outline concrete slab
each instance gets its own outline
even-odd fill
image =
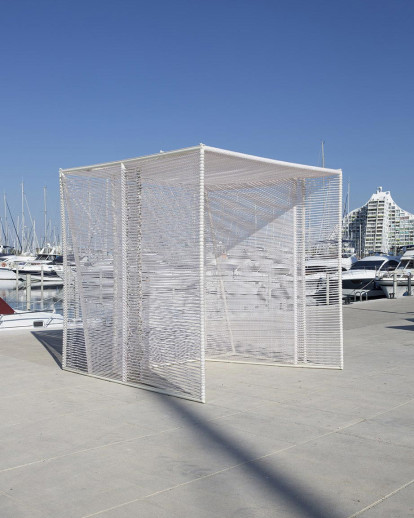
[[[37,509],[33,509],[31,505],[25,505],[15,499],[11,496],[0,493],[0,516],[3,518],[25,518],[29,516],[33,516],[33,518],[42,518],[41,510]]]
[[[207,404],[203,405],[70,373],[61,370],[61,332],[5,333],[0,334],[0,461],[0,516],[18,518],[85,518],[95,516],[107,518],[163,517],[314,518],[386,517],[405,518],[413,514],[414,444],[412,437],[414,406],[414,301],[412,297],[394,300],[378,300],[344,307],[345,343],[345,371],[332,371],[207,362]]]
[[[388,496],[385,500],[381,499],[375,503],[368,509],[358,515],[362,518],[406,518],[414,516],[414,479],[408,486],[396,490],[396,492]]]
[[[398,445],[414,449],[414,400],[411,401],[386,412],[366,419],[362,422],[358,423],[358,426],[351,426],[340,433],[342,433],[356,437],[365,438],[375,441]]]
[[[323,506],[325,516],[337,516],[346,518],[361,509],[412,479],[414,462],[414,450],[404,447],[364,438],[354,437],[340,431],[297,446],[291,450],[283,452],[276,456],[265,459],[260,462],[269,470],[276,469],[288,479],[296,481],[299,487],[304,487],[307,493],[320,496]],[[350,428],[358,428],[357,424]]]

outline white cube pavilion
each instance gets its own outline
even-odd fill
[[[201,144],[194,147],[121,161],[60,170],[64,256],[64,328],[63,369],[200,401],[205,401],[205,360],[313,367],[343,368],[341,270],[341,171],[284,162],[218,149]]]

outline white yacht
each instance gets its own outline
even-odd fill
[[[24,278],[30,273],[32,283],[40,282],[42,277],[42,271],[43,273],[43,280],[44,284],[62,285],[62,279],[57,272],[63,271],[63,260],[62,256],[39,254],[34,260],[23,263],[17,264],[12,269],[16,277],[16,271]]]
[[[409,249],[402,255],[401,260],[396,269],[392,272],[385,272],[377,276],[376,283],[383,291],[387,298],[398,298],[408,294],[409,277],[411,277],[411,281],[413,281],[414,273],[414,247]],[[394,281],[396,290],[394,294]],[[414,289],[412,286],[412,293],[414,293]]]
[[[15,264],[20,263],[32,261],[37,257],[35,255],[27,254],[22,254],[18,255],[14,254],[9,255],[2,255],[0,258],[0,272],[3,270],[9,270],[13,268]]]
[[[11,282],[16,282],[16,274],[17,273],[12,270],[4,268],[0,268],[0,282],[4,281]],[[19,275],[18,280],[20,280],[23,278]]]
[[[62,328],[63,324],[63,316],[51,311],[23,311],[15,310],[10,306],[0,297],[0,331],[4,330],[8,330],[28,328],[35,328],[36,330],[54,328]]]
[[[358,260],[356,255],[355,252],[343,252],[342,255],[342,262],[341,260],[342,271],[348,271],[352,266]]]
[[[376,285],[376,278],[379,274],[395,270],[399,263],[400,259],[398,256],[384,255],[372,255],[359,260],[352,265],[350,270],[342,273],[342,288],[343,296],[357,296],[362,295],[366,297],[384,296],[383,292],[380,287]]]
[[[48,275],[48,271],[53,269],[46,267],[59,257],[59,248],[47,246],[41,249],[37,255],[32,255],[30,252],[18,254],[0,254],[0,280],[5,280],[9,281],[16,280],[16,271],[19,270],[19,277],[22,278],[27,273],[39,274],[40,279],[40,273],[41,265],[43,265],[45,279]],[[51,274],[56,277],[55,273]]]

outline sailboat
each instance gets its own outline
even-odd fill
[[[5,301],[0,296],[0,331],[4,330],[23,329],[35,329],[37,330],[55,328],[62,328],[63,324],[63,316],[52,311],[23,311],[15,310]]]

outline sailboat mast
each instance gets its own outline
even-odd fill
[[[22,213],[21,222],[21,237],[22,237],[21,241],[22,247],[22,253],[24,253],[25,249],[25,238],[24,234],[25,230],[24,225],[24,184],[22,179],[21,188],[21,206],[22,210],[21,215]]]
[[[5,238],[6,240],[7,241],[3,244],[8,245],[9,243],[9,234],[8,230],[7,213],[6,192],[5,194],[5,191],[3,195],[4,207],[4,222],[6,234]]]
[[[47,188],[48,187],[44,186],[44,246],[46,246],[47,242]]]

